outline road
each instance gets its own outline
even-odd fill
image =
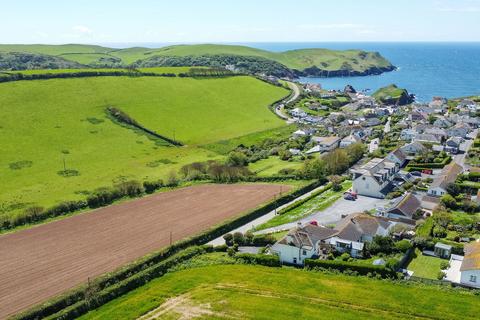
[[[306,193],[290,202],[284,205],[280,206],[276,209],[238,228],[230,232],[231,233],[240,232],[244,233],[248,231],[253,229],[254,227],[264,223],[268,221],[273,218],[276,214],[276,212],[296,202],[309,196],[313,193],[323,188],[325,186],[321,186],[311,191]],[[216,246],[225,244],[225,242],[222,236],[215,239],[209,242],[210,245]]]
[[[388,117],[388,121],[386,123],[384,127],[384,133],[389,133],[391,130],[391,117]]]
[[[343,197],[338,200],[325,210],[319,211],[311,215],[300,220],[275,227],[259,231],[258,233],[270,233],[278,231],[288,230],[296,226],[298,222],[307,223],[313,220],[317,221],[320,225],[327,225],[336,223],[342,219],[342,215],[347,215],[349,214],[386,206],[390,200],[372,198],[359,195],[357,201],[351,201],[343,199]]]
[[[460,151],[463,153],[460,153],[454,156],[453,159],[456,163],[460,165],[466,170],[470,168],[470,165],[466,164],[465,161],[468,151],[471,147],[474,141],[474,140],[478,133],[478,129],[476,129],[468,136],[472,139],[466,140],[460,145]]]
[[[297,84],[294,83],[289,81],[286,81],[287,85],[289,86],[292,91],[292,94],[281,103],[276,106],[275,109],[275,113],[281,118],[285,120],[289,123],[292,123],[296,121],[292,118],[287,115],[289,114],[284,113],[284,105],[296,100],[299,96],[301,92],[301,91]]]

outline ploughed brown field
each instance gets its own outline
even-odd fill
[[[207,185],[195,186],[158,194],[111,206],[10,234],[0,236],[0,320],[78,285],[92,278],[115,269],[149,253],[169,245],[171,231],[173,241],[197,234],[227,219],[231,218],[270,200],[281,191],[289,191],[289,186],[259,184],[242,184],[238,185]]]

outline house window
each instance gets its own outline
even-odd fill
[[[362,177],[362,180],[366,180],[366,178],[364,177]]]
[[[296,264],[297,264],[297,258],[293,258],[293,263]]]
[[[476,283],[477,281],[477,277],[475,275],[471,275],[470,278],[470,282]]]
[[[307,254],[306,250],[303,250],[302,253],[304,256]]]

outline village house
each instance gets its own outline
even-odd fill
[[[364,244],[373,240],[375,235],[388,236],[391,229],[397,222],[381,217],[376,217],[361,213],[355,213],[349,215],[344,218],[332,229],[310,223],[303,225],[299,224],[293,229],[289,231],[287,235],[270,247],[269,252],[279,256],[281,262],[286,264],[303,265],[305,259],[315,258],[325,258],[329,252],[334,251],[342,253],[347,252],[353,257],[361,258],[363,254]]]
[[[445,129],[450,127],[454,124],[444,118],[439,118],[434,121],[433,125],[438,128],[442,128]]]
[[[319,152],[326,152],[331,151],[337,148],[338,148],[340,142],[340,138],[336,136],[321,137],[315,136],[310,140],[313,141],[319,148]]]
[[[440,144],[442,143],[442,139],[438,136],[431,134],[420,134],[418,133],[414,135],[413,141],[416,142],[432,144]]]
[[[386,160],[390,161],[397,164],[400,168],[403,167],[407,160],[407,156],[403,151],[401,148],[397,148],[386,156]]]
[[[419,142],[413,142],[411,143],[410,143],[401,147],[401,150],[409,156],[414,156],[422,154],[428,151],[428,150],[424,145]]]
[[[361,138],[358,137],[352,134],[344,138],[340,141],[340,148],[345,148],[352,144],[361,142],[362,141]]]
[[[464,257],[461,264],[460,271],[461,272],[460,283],[471,287],[480,288],[480,242],[479,241],[468,244],[466,244],[464,248]]]
[[[440,175],[436,177],[430,186],[427,192],[427,195],[437,197],[441,197],[447,193],[446,189],[449,184],[455,182],[457,176],[463,172],[463,168],[455,162],[452,163],[444,167]]]
[[[400,139],[406,141],[412,141],[416,134],[415,130],[410,128],[406,128],[408,129],[403,129],[400,134]]]
[[[457,137],[466,138],[468,134],[472,131],[472,129],[468,124],[464,123],[458,123],[453,127],[448,129],[447,132],[448,136],[451,137]]]
[[[402,197],[397,200],[394,204],[387,212],[387,217],[399,219],[406,222],[411,223],[415,220],[415,215],[417,211],[421,208],[421,202],[415,195],[411,193],[407,193]]]
[[[390,191],[392,187],[391,183],[399,169],[398,164],[381,158],[374,158],[357,169],[352,169],[351,171],[353,175],[353,184],[352,188],[357,194],[377,198],[384,198],[386,194]]]
[[[368,147],[368,152],[371,153],[372,153],[379,148],[380,140],[379,138],[375,138],[371,140]]]
[[[445,151],[450,153],[452,154],[456,154],[459,152],[460,148],[460,146],[464,140],[462,139],[464,138],[456,137],[452,137],[448,139],[445,144]]]

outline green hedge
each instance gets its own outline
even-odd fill
[[[363,264],[359,263],[342,261],[332,260],[321,260],[305,259],[305,267],[308,269],[326,269],[337,270],[343,272],[348,270],[356,272],[361,275],[367,275],[369,274],[373,275],[377,274],[385,278],[397,278],[398,276],[396,272],[385,268],[384,266],[368,265]]]
[[[281,263],[279,257],[275,255],[255,254],[246,253],[242,253],[240,254],[236,254],[235,256],[235,260],[236,260],[243,263],[260,265],[272,267],[280,267]]]
[[[447,156],[442,162],[438,163],[417,163],[413,162],[408,164],[406,168],[407,170],[408,171],[420,171],[424,169],[439,169],[450,163],[452,159],[451,156]],[[415,168],[415,170],[410,169]]]
[[[281,205],[289,202],[301,195],[312,190],[319,186],[322,182],[316,181],[287,194],[277,200],[261,206],[240,217],[226,222],[196,236],[177,242],[165,249],[155,253],[146,256],[122,268],[98,278],[95,282],[102,291],[106,291],[110,300],[122,294],[127,292],[133,288],[132,284],[124,285],[125,282],[129,283],[131,277],[136,284],[137,275],[145,270],[161,265],[161,263],[175,254],[182,250],[195,245],[202,245],[263,215],[273,210],[277,205]],[[82,286],[62,295],[54,298],[19,315],[14,319],[31,320],[48,317],[57,313],[62,312],[61,316],[55,315],[54,319],[72,319],[94,308],[96,308],[109,300],[105,300],[100,304],[96,304],[88,308],[84,299],[84,293],[87,286]],[[143,285],[153,278],[141,277]],[[189,251],[183,254],[188,255]]]

